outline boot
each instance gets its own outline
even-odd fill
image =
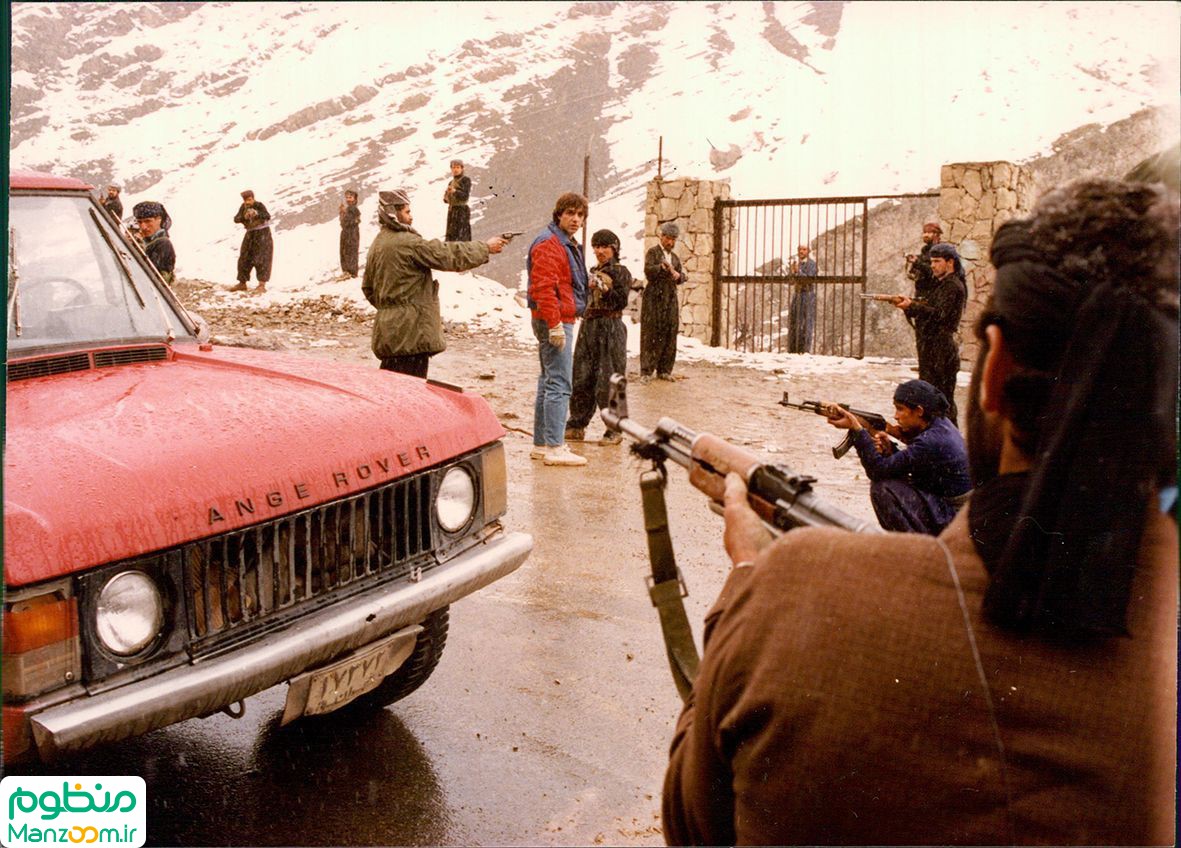
[[[607,430],[598,442],[598,445],[603,446],[607,446],[618,445],[622,443],[622,433],[615,431]]]
[[[585,428],[572,427],[566,426],[564,437],[565,441],[585,441]]]
[[[246,282],[240,280],[237,284],[229,289],[230,292],[242,292],[247,291],[248,288]]]

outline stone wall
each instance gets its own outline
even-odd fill
[[[964,264],[968,286],[968,302],[960,325],[962,367],[969,370],[974,365],[978,347],[971,329],[992,289],[994,271],[988,261],[992,237],[998,227],[1010,218],[1027,216],[1032,209],[1035,193],[1035,180],[1031,170],[1009,162],[997,161],[950,164],[942,166],[938,210],[945,241],[956,245]]]
[[[712,291],[714,232],[713,208],[715,199],[730,200],[729,180],[714,181],[680,178],[671,180],[655,179],[648,183],[645,207],[644,252],[659,243],[658,232],[661,225],[671,222],[679,227],[680,232],[674,252],[681,258],[687,276],[680,293],[681,324],[680,332],[708,343],[710,338],[712,315]]]

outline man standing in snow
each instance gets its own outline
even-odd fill
[[[788,353],[810,353],[812,349],[817,303],[817,295],[814,284],[796,284],[790,304],[789,317],[789,336]],[[791,262],[791,274],[803,277],[816,277],[818,273],[817,262],[809,256],[811,250],[806,244],[798,245],[797,258]]]
[[[445,190],[443,199],[448,206],[445,240],[449,242],[471,242],[470,211],[468,204],[471,191],[471,179],[464,174],[464,163],[456,158],[450,164],[452,178]]]
[[[923,245],[919,255],[907,254],[905,258],[907,275],[914,282],[915,292],[915,298],[925,299],[934,281],[931,271],[930,252],[933,245],[941,239],[942,233],[941,226],[935,222],[929,222],[923,225],[921,236]]]
[[[341,228],[339,248],[340,256],[340,267],[345,278],[356,278],[359,270],[359,248],[360,236],[359,229],[361,214],[358,205],[358,193],[353,190],[345,190],[345,202],[339,206],[339,217]]]
[[[252,190],[246,190],[241,193],[243,202],[233,220],[244,226],[245,231],[240,250],[237,269],[237,284],[229,291],[247,291],[248,287],[247,283],[253,269],[258,281],[257,292],[264,292],[271,275],[273,255],[273,241],[270,229],[270,214],[264,205],[256,200]]]
[[[652,247],[645,256],[644,272],[647,283],[643,292],[641,306],[640,358],[641,382],[649,382],[654,372],[659,379],[672,381],[671,373],[675,363],[677,338],[679,327],[679,307],[677,289],[685,281],[681,260],[673,251],[679,232],[677,225],[670,222],[660,227],[659,244]]]
[[[101,200],[101,205],[117,222],[121,221],[123,210],[123,205],[120,198],[120,188],[113,184],[107,186],[107,195]]]
[[[430,357],[445,349],[437,282],[432,278],[431,270],[464,271],[486,264],[490,254],[500,253],[506,242],[502,237],[493,237],[484,242],[462,242],[446,243],[436,240],[426,240],[412,227],[413,221],[408,194],[404,189],[379,192],[378,215],[381,228],[368,252],[362,287],[363,295],[377,310],[372,335],[372,349],[381,369],[426,378]]]

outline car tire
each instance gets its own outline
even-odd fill
[[[431,613],[421,624],[423,630],[418,636],[412,653],[400,667],[388,676],[372,691],[358,698],[354,703],[361,708],[382,708],[403,699],[422,686],[431,675],[439,662],[444,648],[449,627],[449,607],[444,607]]]

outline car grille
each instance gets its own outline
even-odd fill
[[[191,645],[198,652],[202,642],[220,642],[228,632],[253,632],[253,624],[279,618],[283,611],[365,584],[376,575],[388,578],[408,575],[415,560],[432,551],[431,476],[426,473],[330,504],[185,547],[182,553]]]
[[[161,345],[95,351],[94,353],[75,353],[15,362],[9,365],[7,369],[8,382],[11,382],[97,368],[103,368],[135,363],[168,360],[168,347]]]

